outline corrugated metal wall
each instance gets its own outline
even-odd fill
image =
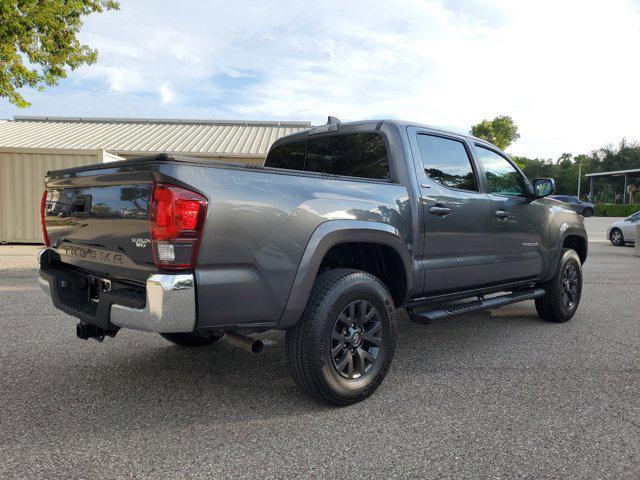
[[[34,151],[10,151],[3,149],[0,154],[0,242],[35,243],[42,243],[42,236],[40,222],[40,205],[43,189],[44,177],[47,171],[102,162],[101,151],[75,153],[71,152],[49,153]]]
[[[69,149],[102,149],[118,155],[135,155],[159,153],[173,153],[212,156],[249,158],[266,156],[269,148],[274,141],[283,136],[309,129],[310,122],[201,120],[118,119],[99,119],[32,117],[15,117],[15,121],[4,122],[0,126],[0,146],[7,147]]]

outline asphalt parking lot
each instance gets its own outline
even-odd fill
[[[34,247],[0,247],[0,478],[256,478],[369,476],[376,478],[640,478],[640,257],[633,257],[633,248],[594,242],[584,269],[585,281],[581,306],[571,323],[556,325],[538,320],[532,301],[424,326],[413,324],[401,313],[396,358],[386,381],[372,398],[355,406],[336,410],[315,403],[298,393],[285,363],[282,334],[263,334],[277,344],[261,355],[254,356],[222,343],[194,350],[175,347],[156,335],[126,331],[102,343],[75,339],[75,320],[54,309],[46,296],[37,288]]]

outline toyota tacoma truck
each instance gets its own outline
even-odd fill
[[[554,323],[570,320],[579,306],[588,243],[582,217],[561,202],[546,198],[555,191],[553,179],[528,180],[515,163],[494,146],[482,140],[418,124],[383,120],[342,123],[330,116],[328,123],[277,140],[271,147],[264,166],[223,164],[204,159],[163,154],[122,161],[47,172],[41,211],[45,248],[40,254],[39,282],[57,308],[78,319],[77,336],[83,339],[113,337],[122,327],[155,333],[180,346],[199,347],[226,337],[231,343],[259,350],[249,335],[270,330],[284,330],[287,361],[298,388],[314,398],[337,405],[349,405],[370,396],[383,381],[395,353],[397,309],[405,308],[411,320],[424,323],[532,299],[540,318]]]

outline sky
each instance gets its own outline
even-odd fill
[[[121,10],[88,17],[79,37],[100,52],[98,63],[71,72],[68,78],[42,92],[23,90],[32,107],[21,110],[0,99],[0,119],[19,115],[274,120],[306,120],[320,125],[331,114],[344,121],[377,118],[394,118],[420,122],[466,133],[474,123],[500,115],[512,115],[522,136],[507,151],[512,154],[555,159],[563,153],[586,153],[608,144],[616,144],[623,138],[640,141],[640,0],[575,1],[571,0],[398,0],[234,1],[188,0],[170,2],[154,0],[121,0]]]

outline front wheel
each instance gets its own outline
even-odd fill
[[[304,312],[298,323],[286,333],[286,350],[289,367],[298,386],[306,394],[319,400],[339,406],[346,406],[365,399],[379,387],[389,368],[393,357],[396,339],[395,307],[388,291],[378,278],[365,272],[347,269],[337,269],[324,272],[317,277]]]
[[[624,239],[622,231],[618,228],[613,228],[610,233],[610,239],[611,243],[615,246],[623,246],[625,242]]]
[[[170,342],[180,346],[191,347],[205,346],[215,342],[221,338],[221,335],[215,335],[206,337],[195,333],[160,333],[161,336]]]
[[[545,292],[545,296],[535,299],[535,304],[538,315],[545,320],[558,323],[566,322],[572,318],[576,311],[580,302],[582,286],[582,279],[581,262],[577,253],[572,249],[564,249],[554,277],[543,285]]]
[[[593,216],[595,212],[594,211],[592,208],[586,208],[583,212],[583,216],[585,217],[589,217]]]

